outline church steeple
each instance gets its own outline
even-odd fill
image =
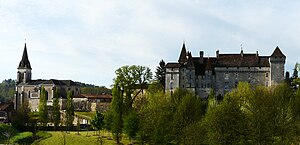
[[[26,43],[25,44],[23,54],[21,61],[20,61],[18,69],[20,68],[31,69],[31,67],[28,57]]]
[[[31,71],[32,69],[28,58],[27,49],[26,42],[24,48],[22,58],[20,62],[18,67],[17,78],[17,83],[22,83],[20,82],[26,83],[30,81],[31,79]]]

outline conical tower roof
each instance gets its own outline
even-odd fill
[[[186,50],[185,43],[183,43],[182,49],[180,54],[178,62],[180,63],[184,63],[187,62],[187,55]]]
[[[277,46],[272,55],[270,56],[273,57],[286,57],[282,52],[278,46]]]
[[[18,69],[22,68],[25,69],[23,68],[27,69],[31,69],[31,67],[28,57],[26,43],[25,44],[23,54],[22,59],[19,64],[19,65]]]

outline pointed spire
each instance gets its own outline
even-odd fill
[[[185,42],[183,42],[183,44],[182,48],[178,62],[183,64],[183,63],[187,62],[187,55],[186,51]]]
[[[20,61],[18,69],[20,68],[31,69],[31,66],[28,58],[27,49],[26,42],[25,44],[23,52],[22,59],[21,61]]]

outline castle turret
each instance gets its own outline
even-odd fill
[[[270,79],[271,85],[275,85],[282,82],[284,79],[284,72],[285,68],[284,68],[286,57],[281,51],[279,47],[277,46],[272,54],[269,59],[270,65],[270,71],[271,75]]]
[[[188,59],[187,58],[187,54],[186,50],[185,43],[183,43],[182,49],[180,54],[178,62],[181,64],[183,64],[187,63]]]
[[[31,67],[28,57],[26,43],[25,44],[23,53],[22,58],[17,69],[18,69],[17,76],[17,84],[20,83],[26,83],[30,81],[31,79],[32,74],[31,73],[32,68]]]

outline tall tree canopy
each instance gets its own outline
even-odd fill
[[[164,88],[165,86],[165,70],[166,72],[165,65],[166,65],[164,61],[165,60],[162,60],[159,62],[159,66],[157,66],[155,74],[155,78]]]

